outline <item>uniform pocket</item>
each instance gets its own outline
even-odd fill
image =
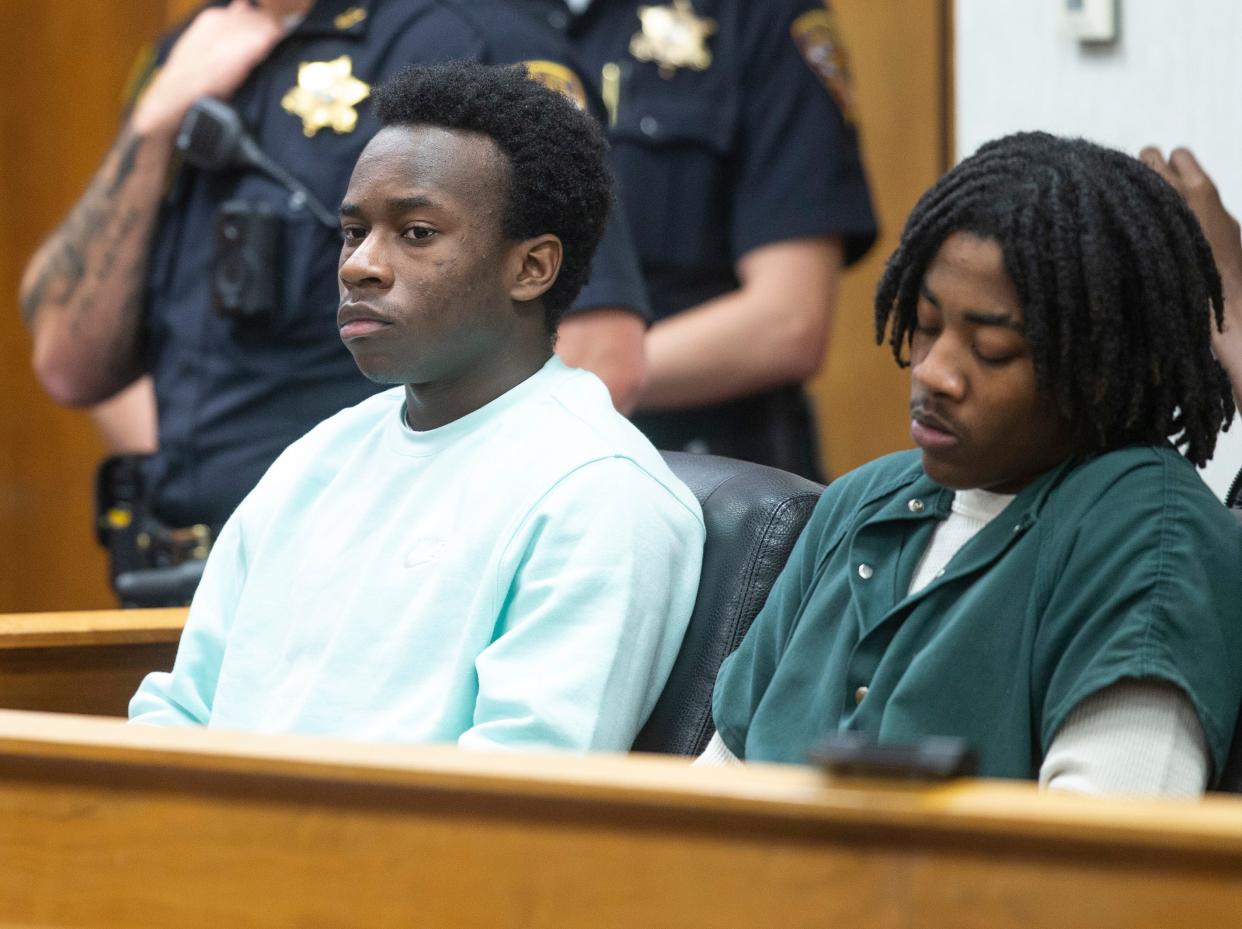
[[[611,131],[613,139],[651,146],[697,146],[722,157],[729,152],[734,129],[734,115],[728,105],[720,98],[709,95],[664,96],[644,93],[627,100],[623,95],[618,111],[617,120]]]
[[[735,122],[730,106],[721,96],[689,94],[679,97],[646,93],[626,99],[623,90],[616,124],[612,129],[612,164],[641,259],[646,266],[715,266],[727,260],[731,184],[731,152]]]

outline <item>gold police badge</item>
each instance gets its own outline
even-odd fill
[[[690,0],[673,0],[668,6],[640,6],[638,13],[642,29],[632,37],[629,47],[630,54],[637,60],[655,62],[663,78],[671,78],[678,68],[685,68],[701,71],[706,69],[712,64],[712,55],[707,46],[707,39],[717,30],[716,22],[710,18],[696,16]]]
[[[355,106],[370,95],[370,86],[352,75],[352,59],[347,54],[331,61],[303,62],[299,65],[297,85],[289,90],[282,99],[281,104],[284,109],[302,119],[304,135],[313,137],[320,129],[329,128],[341,135],[355,130],[358,114]]]
[[[528,78],[568,97],[581,110],[587,110],[587,101],[585,89],[579,77],[569,68],[561,64],[546,60],[530,60],[523,63]]]
[[[848,56],[832,13],[825,9],[808,11],[795,19],[791,27],[791,36],[807,64],[831,93],[847,122],[854,122],[854,110]]]

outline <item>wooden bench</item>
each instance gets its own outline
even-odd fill
[[[128,610],[0,615],[0,708],[118,716],[125,716],[129,699],[147,671],[171,668],[187,609],[183,608],[152,610]]]
[[[1029,784],[977,781],[930,787],[834,782],[802,768],[701,769],[674,759],[461,753],[451,749],[126,726],[119,721],[0,711],[0,926],[214,929],[221,927],[502,927],[619,929],[793,927],[964,929],[1237,927],[1242,916],[1242,800],[1217,796],[1197,804],[1038,795]]]

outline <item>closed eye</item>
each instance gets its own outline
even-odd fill
[[[1013,360],[1018,356],[1011,353],[1007,353],[999,355],[993,355],[985,354],[975,347],[972,352],[978,360],[985,365],[997,367],[1001,366]]]
[[[972,354],[984,365],[999,367],[1026,354],[1026,344],[1024,339],[1009,328],[989,327],[979,327],[972,341]]]

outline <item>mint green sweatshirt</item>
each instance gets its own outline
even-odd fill
[[[130,703],[131,722],[322,734],[370,740],[456,742],[465,747],[627,750],[662,689],[681,641],[696,595],[704,531],[698,503],[645,438],[612,408],[607,391],[593,375],[565,367],[555,356],[541,371],[479,410],[436,430],[415,433],[404,423],[404,389],[395,387],[329,419],[287,449],[230,518],[212,551],[171,672],[149,674]]]

